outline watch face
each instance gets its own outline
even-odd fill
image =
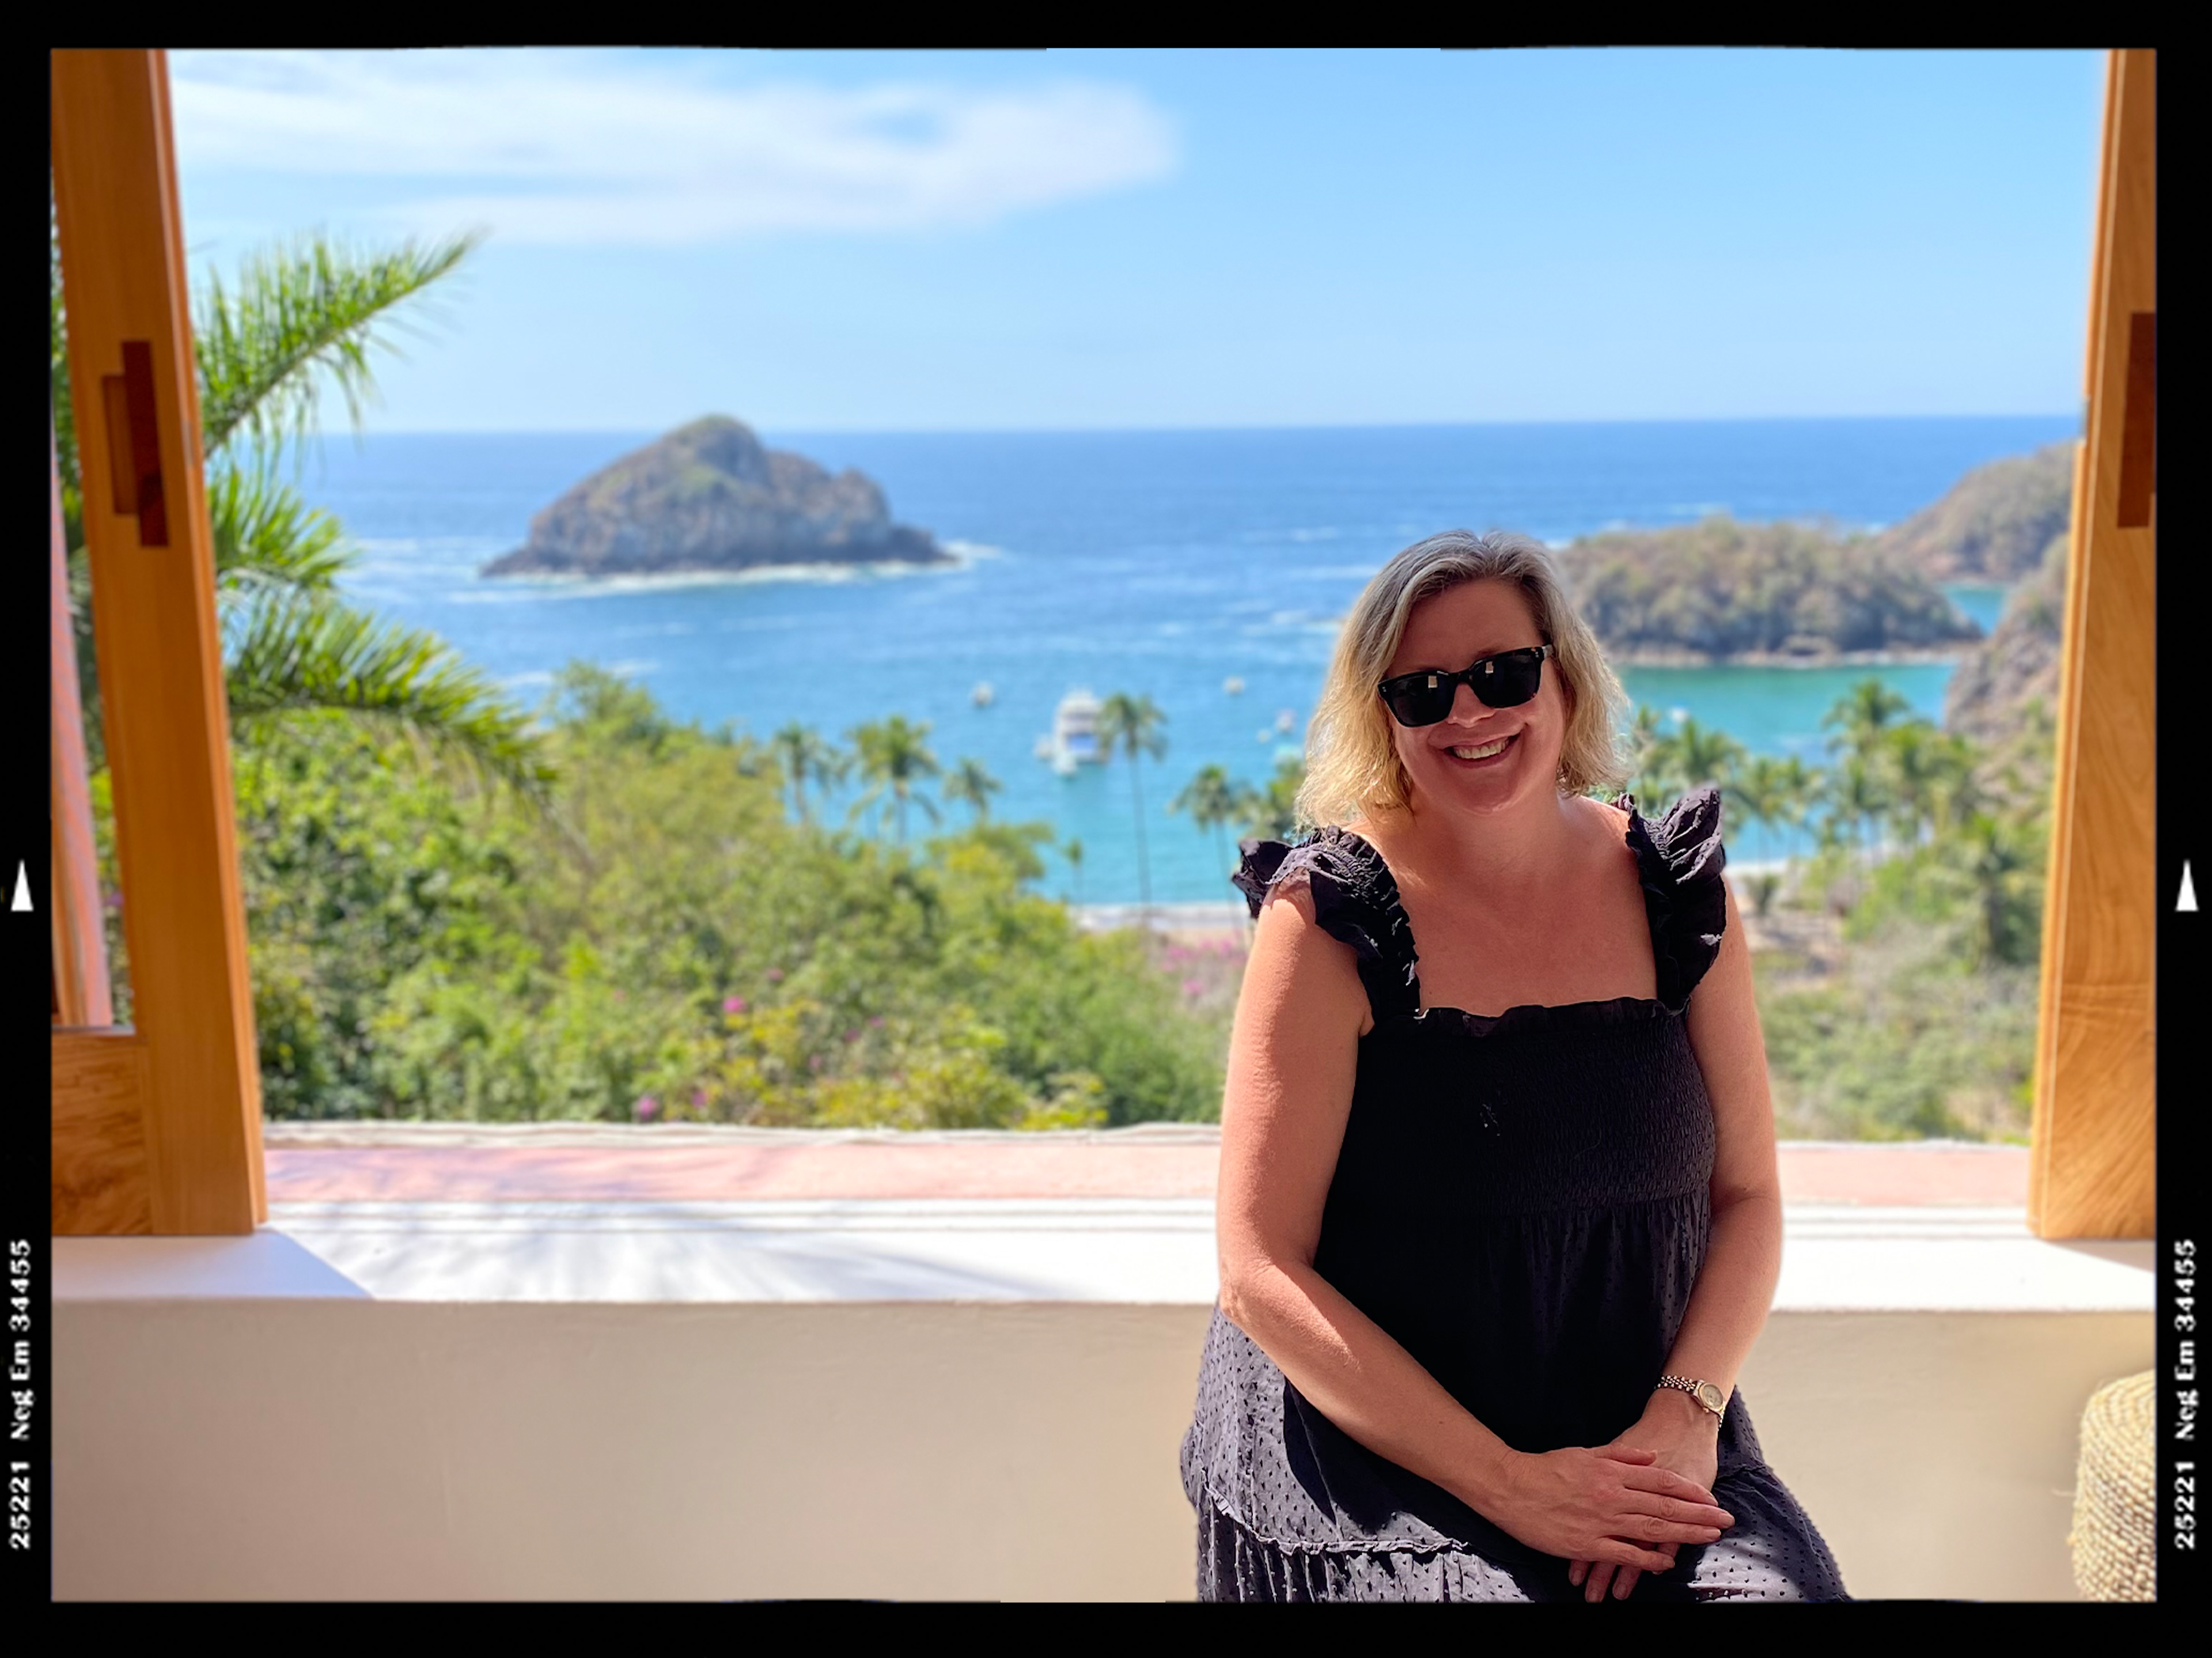
[[[1696,1390],[1696,1397],[1709,1411],[1719,1412],[1724,1410],[1725,1401],[1717,1387],[1711,1382],[1700,1382]]]

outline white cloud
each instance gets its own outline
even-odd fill
[[[179,155],[197,172],[248,170],[357,179],[387,198],[380,214],[420,229],[487,223],[506,241],[673,245],[787,231],[883,231],[984,224],[1014,212],[1158,179],[1176,165],[1175,136],[1165,114],[1131,88],[1066,82],[996,92],[912,82],[842,89],[794,83],[715,84],[705,58],[540,50],[356,53],[177,52],[170,59]]]

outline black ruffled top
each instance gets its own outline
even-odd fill
[[[1316,1248],[1316,1270],[1401,1343],[1481,1423],[1522,1451],[1604,1444],[1638,1418],[1666,1363],[1706,1251],[1716,1133],[1711,1102],[1681,1015],[1717,953],[1726,920],[1718,793],[1707,786],[1647,823],[1626,796],[1656,957],[1657,997],[1514,1007],[1494,1017],[1422,1005],[1415,946],[1392,874],[1371,845],[1344,829],[1323,829],[1299,845],[1248,841],[1236,881],[1255,915],[1271,888],[1295,870],[1305,872],[1319,925],[1353,949],[1375,1023],[1360,1042],[1355,1090]],[[1183,1482],[1201,1517],[1201,1592],[1240,1593],[1330,1557],[1402,1551],[1467,1554],[1471,1569],[1556,1576],[1565,1567],[1531,1552],[1454,1497],[1358,1445],[1304,1400],[1251,1340],[1217,1311],[1208,1336],[1195,1417],[1182,1448]],[[1721,1475],[1760,1461],[1740,1398],[1723,1422]]]

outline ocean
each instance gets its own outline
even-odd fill
[[[1154,902],[1233,899],[1215,843],[1165,806],[1195,771],[1212,762],[1256,784],[1300,744],[1340,617],[1380,562],[1412,540],[1444,527],[1516,529],[1555,543],[1611,526],[1664,526],[1716,512],[1880,527],[1936,499],[1970,467],[2070,434],[2071,416],[1670,422],[1045,434],[762,434],[833,469],[856,465],[884,486],[896,519],[927,528],[961,556],[950,568],[580,582],[485,581],[478,567],[522,542],[531,516],[586,474],[651,438],[650,433],[327,436],[305,462],[304,492],[337,513],[363,554],[344,586],[357,602],[438,633],[529,705],[565,662],[590,659],[644,683],[675,716],[764,736],[793,719],[840,738],[858,723],[895,713],[929,724],[929,744],[945,766],[972,755],[1003,783],[993,817],[1040,821],[1083,848],[1079,872],[1054,854],[1042,889],[1091,904],[1134,902],[1139,889],[1131,784],[1125,761],[1058,776],[1034,751],[1069,689],[1147,694],[1166,712],[1166,755],[1139,773]],[[1871,672],[1939,719],[1948,663],[1864,668],[1625,668],[1631,697],[1729,732],[1754,752],[1824,756],[1820,717],[1852,683]],[[1736,859],[1773,858],[1798,848],[1782,835],[1745,830],[1729,838]],[[2002,609],[2002,589],[1956,586],[1950,596],[1986,629]]]

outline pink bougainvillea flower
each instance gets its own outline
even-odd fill
[[[868,1021],[869,1027],[876,1029],[880,1029],[884,1027],[886,1019],[882,1016],[872,1016]]]
[[[1185,979],[1181,985],[1182,993],[1188,997],[1195,997],[1203,993],[1206,987],[1203,980],[1194,977]]]
[[[649,1121],[659,1114],[659,1102],[652,1095],[641,1096],[635,1102],[634,1108],[635,1115],[641,1121]]]
[[[784,971],[780,968],[771,968],[767,970],[765,976],[771,982],[779,982],[784,978]]]
[[[725,999],[722,1004],[722,1009],[726,1013],[742,1013],[747,1011],[748,1004],[744,998],[732,996]]]

